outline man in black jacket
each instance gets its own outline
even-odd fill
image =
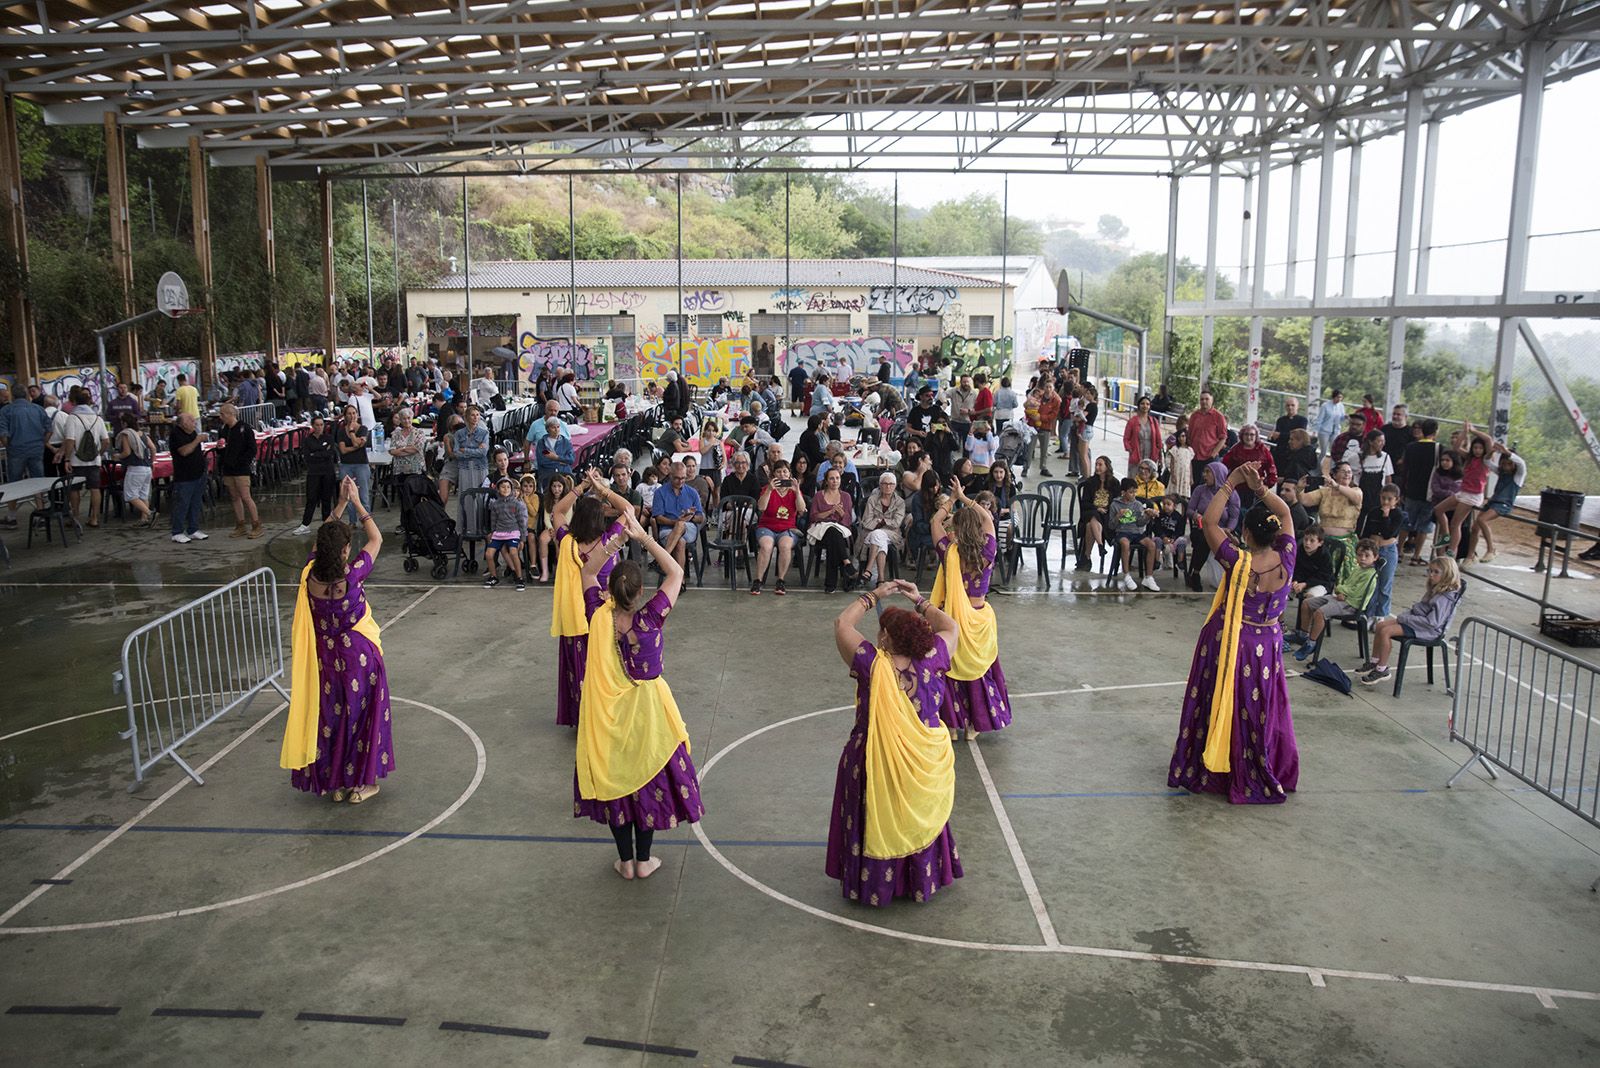
[[[308,434],[302,441],[301,449],[307,473],[306,498],[302,522],[292,534],[302,536],[312,533],[311,520],[316,507],[320,504],[322,521],[326,523],[331,513],[338,483],[336,472],[337,456],[330,427],[321,415],[313,416]]]

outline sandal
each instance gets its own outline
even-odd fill
[[[356,787],[350,791],[348,798],[349,804],[360,804],[379,793],[380,789],[376,783],[369,786]]]
[[[342,788],[330,792],[329,796],[331,801],[335,803],[340,803],[345,801],[347,797],[352,791]]]

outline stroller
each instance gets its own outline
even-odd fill
[[[417,556],[428,557],[432,560],[431,576],[437,580],[445,579],[449,571],[449,558],[458,552],[460,544],[454,520],[449,518],[439,500],[435,485],[425,475],[414,474],[402,477],[399,488],[402,518],[404,562],[403,569],[409,573],[418,571]]]
[[[1029,458],[1028,449],[1034,432],[1023,421],[1013,420],[1002,428],[998,437],[999,444],[997,448],[994,462],[1010,465],[1015,473],[1015,467],[1021,465],[1025,475]]]

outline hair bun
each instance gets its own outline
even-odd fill
[[[1281,522],[1278,516],[1273,513],[1269,513],[1265,518],[1265,525],[1275,530],[1281,528]]]

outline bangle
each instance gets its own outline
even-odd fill
[[[870,610],[875,606],[876,600],[875,596],[870,593],[863,593],[859,598],[863,605],[864,609]]]
[[[364,522],[371,521],[371,517],[370,513],[358,513],[358,517],[359,521]]]
[[[922,598],[917,603],[915,607],[916,611],[920,614],[924,612],[931,604],[930,600],[926,598]]]

